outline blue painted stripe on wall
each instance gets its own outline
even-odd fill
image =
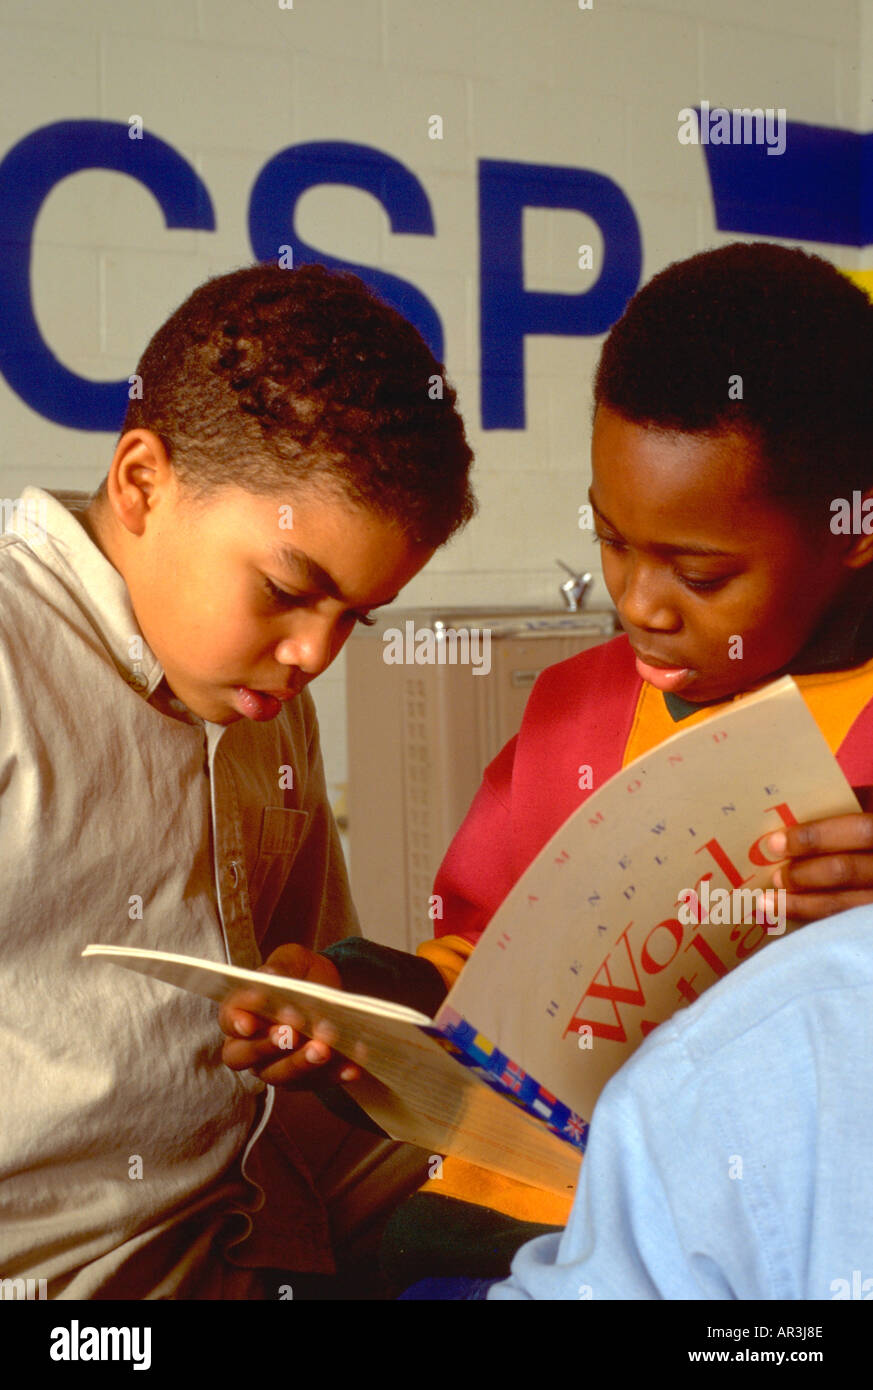
[[[719,230],[833,244],[863,246],[873,243],[873,135],[790,121],[786,122],[786,148],[781,155],[768,155],[766,145],[704,145],[714,204],[716,225]]]

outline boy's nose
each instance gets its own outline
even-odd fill
[[[282,639],[275,650],[276,659],[283,665],[294,666],[311,677],[315,677],[330,665],[343,642],[337,631],[337,625],[331,621],[317,620],[308,622],[304,625],[297,624],[292,634]]]
[[[628,569],[623,590],[615,602],[623,627],[652,631],[676,631],[681,624],[681,619],[674,606],[670,603],[663,580],[651,567],[636,565]]]

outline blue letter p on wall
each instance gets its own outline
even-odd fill
[[[641,233],[632,206],[618,185],[606,176],[589,170],[496,160],[480,160],[480,216],[481,398],[483,429],[521,429],[525,428],[524,337],[530,334],[593,336],[606,332],[620,315],[639,284],[642,265]],[[525,206],[584,212],[598,224],[603,235],[604,257],[599,278],[589,290],[574,294],[524,290],[522,220]]]

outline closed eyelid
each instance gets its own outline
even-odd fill
[[[289,590],[268,576],[265,576],[266,586],[271,593],[275,595],[277,599],[285,603],[297,605],[315,600],[318,601],[323,595],[308,593],[300,593]]]
[[[328,596],[320,592],[309,592],[295,593],[284,588],[268,576],[265,576],[268,591],[274,598],[276,603],[287,609],[305,607],[311,604],[315,605]],[[363,625],[368,626],[375,625],[377,620],[369,615],[369,610],[359,610],[347,608],[343,616]]]
[[[683,574],[677,566],[667,561],[664,566],[671,569],[677,580],[691,592],[701,594],[714,593],[737,576],[733,572],[725,575],[703,576],[692,576]],[[602,545],[617,551],[624,551],[628,549],[627,544],[617,538],[600,534],[595,531],[594,540]]]

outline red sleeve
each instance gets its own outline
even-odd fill
[[[475,945],[491,917],[512,887],[517,875],[513,867],[510,819],[510,788],[517,741],[516,735],[486,769],[482,783],[462,824],[451,843],[436,877],[433,892],[442,898],[443,918],[435,923],[435,936],[458,935]]]
[[[856,789],[873,785],[873,701],[870,701],[858,714],[837,753],[838,762],[851,785]]]

